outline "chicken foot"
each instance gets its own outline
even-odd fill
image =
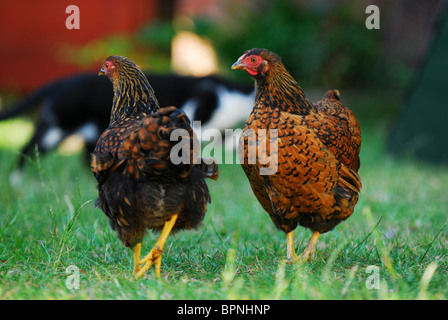
[[[157,277],[160,277],[161,265],[163,249],[166,241],[168,237],[178,218],[178,214],[174,214],[169,220],[165,222],[164,226],[156,243],[149,253],[142,259],[140,259],[141,242],[139,243],[132,248],[134,255],[134,276],[139,279],[154,263],[155,267],[155,272]]]
[[[287,257],[288,261],[297,262],[304,262],[310,259],[315,252],[316,250],[315,248],[320,235],[320,233],[316,231],[314,231],[309,243],[301,255],[299,256],[295,253],[293,239],[293,231],[290,231],[287,235]]]

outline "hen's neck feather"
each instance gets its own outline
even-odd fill
[[[119,69],[119,73],[113,81],[114,91],[114,96],[111,115],[110,123],[117,122],[124,119],[137,116],[143,113],[151,114],[155,112],[159,109],[159,104],[155,96],[154,92],[145,75],[140,70],[133,68],[123,68]]]
[[[316,110],[314,104],[306,98],[302,89],[295,79],[291,76],[282,63],[276,62],[270,66],[266,76],[260,76],[256,78],[256,92],[257,98],[261,98],[263,96],[270,102],[270,106],[274,108],[278,108],[286,112],[305,115]]]

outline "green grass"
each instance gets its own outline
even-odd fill
[[[362,163],[360,172],[364,187],[354,214],[351,218],[320,238],[315,260],[299,265],[285,264],[286,238],[273,224],[257,202],[239,165],[221,165],[219,181],[208,181],[213,199],[202,227],[196,231],[181,232],[168,239],[162,262],[162,278],[156,279],[152,268],[143,279],[135,280],[132,275],[132,254],[120,242],[109,226],[105,216],[94,204],[97,194],[95,181],[81,155],[63,156],[55,152],[29,162],[20,180],[10,184],[8,177],[15,167],[19,146],[7,147],[8,141],[1,140],[3,146],[0,150],[0,299],[421,299],[446,299],[448,295],[448,271],[447,256],[448,168],[431,166],[408,159],[396,160],[385,155],[384,142],[387,129],[385,120],[368,113],[360,117],[363,130]],[[295,232],[296,251],[303,251],[312,233],[299,226]],[[68,289],[66,283],[73,273],[65,273],[69,265],[79,268],[79,289]],[[13,121],[0,125],[0,133],[20,130],[22,124]],[[149,233],[144,242],[144,252],[148,251],[157,238],[157,234]],[[370,290],[367,286],[376,274],[379,286]],[[378,273],[367,273],[368,266],[374,266]]]

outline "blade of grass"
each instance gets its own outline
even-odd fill
[[[436,235],[431,242],[430,242],[425,251],[419,260],[418,263],[421,263],[426,256],[429,250],[432,246],[437,238],[438,238],[441,233],[447,226],[447,224],[444,224],[439,230]]]

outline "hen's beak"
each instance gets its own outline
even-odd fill
[[[104,65],[99,72],[98,75],[105,75]]]
[[[245,68],[245,66],[241,60],[238,60],[238,61],[234,63],[231,67],[232,70],[243,69]]]

